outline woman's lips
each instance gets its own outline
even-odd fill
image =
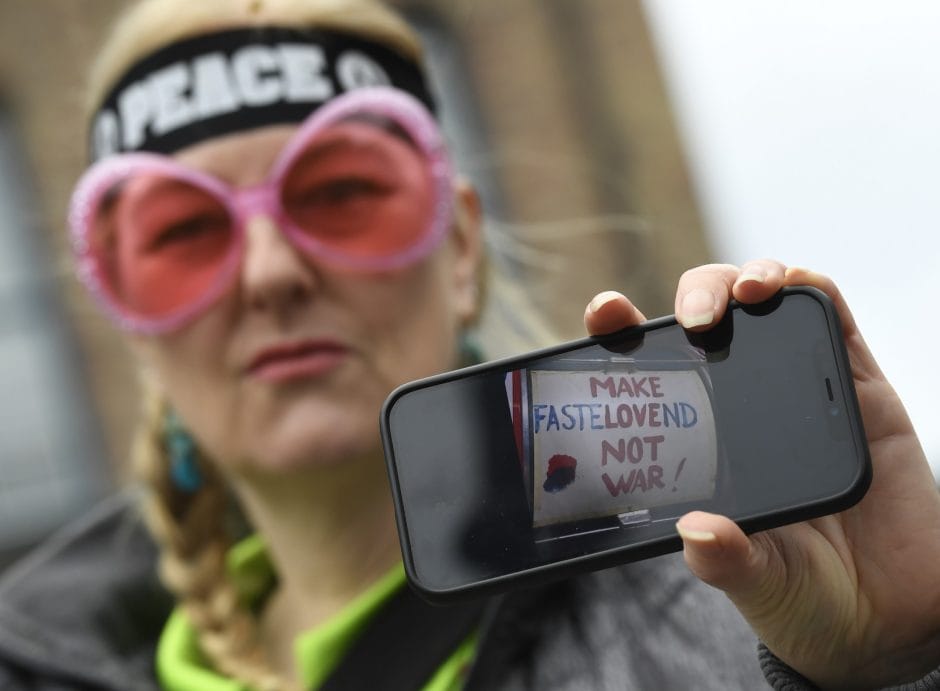
[[[280,344],[262,349],[252,359],[247,370],[250,376],[266,382],[282,382],[298,379],[321,376],[338,366],[348,356],[348,349],[339,343],[323,340],[317,340]]]

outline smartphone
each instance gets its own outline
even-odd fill
[[[442,602],[492,593],[682,549],[674,522],[689,510],[700,509],[728,515],[748,533],[844,510],[862,498],[871,480],[870,460],[839,320],[829,297],[814,288],[786,288],[769,301],[755,305],[731,304],[723,320],[706,333],[690,333],[668,316],[608,336],[585,339],[517,357],[458,370],[401,386],[388,397],[381,415],[382,434],[406,572],[413,587],[430,602]]]

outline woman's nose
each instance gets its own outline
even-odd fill
[[[246,245],[241,274],[241,279],[248,304],[255,309],[280,311],[293,309],[311,299],[316,289],[317,276],[314,268],[288,240],[273,218],[263,214],[257,214],[247,219],[245,238]]]

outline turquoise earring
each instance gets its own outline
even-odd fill
[[[478,364],[484,361],[484,357],[480,345],[472,335],[466,331],[462,331],[459,337],[460,366],[463,367]]]
[[[202,487],[202,475],[198,466],[196,445],[191,435],[186,431],[175,412],[169,411],[166,415],[164,422],[164,436],[168,451],[170,464],[170,477],[174,485],[183,492],[190,494],[194,493]]]

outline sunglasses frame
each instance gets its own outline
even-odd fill
[[[93,164],[80,178],[73,193],[69,209],[70,238],[78,276],[106,314],[122,329],[145,334],[165,333],[180,328],[203,312],[230,288],[244,257],[246,222],[259,212],[270,216],[290,243],[308,257],[323,260],[335,266],[367,272],[381,272],[405,267],[429,255],[445,236],[452,223],[454,175],[440,128],[422,103],[406,92],[390,87],[367,87],[348,92],[328,102],[308,116],[281,151],[265,180],[249,187],[235,188],[209,174],[184,166],[170,156],[147,152],[116,154]],[[293,223],[282,207],[280,195],[284,181],[293,164],[315,137],[328,126],[360,113],[387,117],[406,132],[425,159],[431,176],[433,208],[424,231],[417,242],[395,254],[375,257],[352,256],[325,245]],[[231,249],[219,268],[218,276],[200,296],[165,315],[150,317],[136,314],[113,295],[92,239],[97,210],[102,198],[119,182],[140,173],[167,175],[204,191],[225,206],[233,221]]]

